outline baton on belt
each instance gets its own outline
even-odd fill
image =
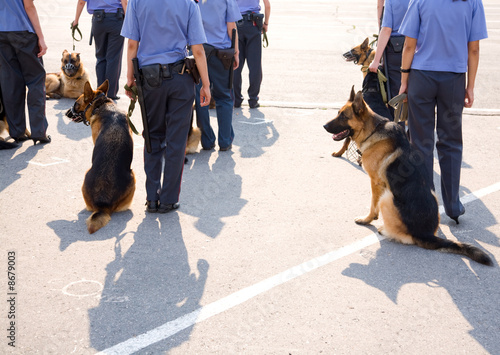
[[[234,60],[235,62],[234,55],[231,61],[230,71],[229,82],[229,89],[232,89],[233,87],[234,68]],[[236,31],[236,29],[234,28],[232,29],[231,48],[235,49]]]
[[[134,74],[138,95],[138,99],[141,109],[141,113],[143,124],[143,135],[145,142],[145,146],[148,153],[152,151],[150,138],[149,133],[149,127],[147,117],[147,112],[144,100],[142,84],[142,75],[139,66],[138,59],[133,57],[132,61]]]

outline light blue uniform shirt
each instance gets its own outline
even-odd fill
[[[239,21],[242,17],[238,6],[235,0],[209,0],[204,3],[200,0],[199,4],[204,28],[207,39],[206,43],[211,45],[218,49],[223,49],[231,47],[231,40],[228,33],[227,27],[227,23]]]
[[[481,0],[454,1],[450,0],[411,0],[406,14],[400,29],[400,33],[417,40],[416,50],[411,69],[463,73],[467,72],[468,50],[468,42],[477,41],[488,37],[484,9]]]
[[[120,0],[83,0],[87,2],[87,9],[88,13],[93,14],[94,10],[104,10],[106,14],[107,13],[116,13],[118,8],[122,8],[122,5]]]
[[[236,0],[237,3],[239,7],[241,13],[243,14],[255,12],[260,12],[261,7],[260,6],[260,0]]]
[[[138,57],[140,67],[152,64],[167,64],[174,63],[186,57],[187,52],[186,46],[206,43],[206,38],[198,5],[192,0],[177,0],[173,1],[155,0],[129,0],[121,34],[122,36],[139,42]]]
[[[391,28],[392,30],[391,36],[396,36],[400,35],[399,30],[400,27],[408,7],[410,0],[387,0],[385,1],[383,18],[381,26]]]
[[[34,29],[28,17],[24,8],[23,0],[0,0],[0,32],[23,31],[27,31],[35,33]]]

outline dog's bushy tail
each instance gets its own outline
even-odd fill
[[[104,211],[96,211],[86,220],[87,228],[89,233],[92,234],[101,228],[108,224],[108,223],[111,219],[111,218],[110,214]]]
[[[449,240],[439,238],[435,236],[431,235],[423,238],[414,238],[414,243],[418,246],[426,249],[435,250],[442,252],[457,254],[465,256],[479,263],[489,266],[493,266],[493,263],[490,257],[483,251],[476,247],[469,244],[456,242]]]

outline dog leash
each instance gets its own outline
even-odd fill
[[[131,100],[126,117],[129,125],[134,134],[139,135],[138,131],[137,130],[131,120],[131,118],[133,111],[134,111],[137,100],[138,91],[136,86],[130,87],[126,84],[125,83],[124,89],[127,91],[131,92],[131,93],[133,97]]]
[[[269,44],[268,38],[267,35],[267,31],[265,30],[263,30],[263,48],[267,48]]]
[[[395,109],[394,118],[394,122],[403,122],[407,120],[408,114],[408,104],[406,100],[407,96],[406,92],[401,94],[396,96],[389,101],[389,105]]]
[[[73,51],[75,51],[75,41],[79,42],[80,41],[83,39],[83,36],[78,26],[79,25],[73,25],[73,22],[71,22],[70,27],[72,31],[73,45]],[[75,36],[75,31],[77,31],[80,37],[80,39],[77,39]]]

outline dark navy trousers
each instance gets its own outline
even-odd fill
[[[425,175],[428,183],[434,188],[433,180],[434,146],[436,147],[440,166],[442,198],[446,214],[453,217],[461,215],[464,211],[464,207],[459,199],[460,180],[463,144],[462,139],[462,114],[464,105],[466,73],[461,73],[425,71],[411,69],[408,80],[408,108],[409,112],[408,123],[411,143],[421,154],[422,162],[425,167]]]
[[[231,145],[234,138],[234,133],[232,123],[233,105],[233,101],[231,97],[231,90],[229,89],[230,71],[225,69],[220,59],[215,54],[211,54],[207,60],[208,70],[211,86],[211,93],[216,103],[216,110],[218,125],[218,143],[220,148],[226,148]],[[209,106],[200,107],[200,97],[201,81],[196,90],[196,109],[197,125],[202,132],[201,143],[203,148],[209,149],[215,145],[215,135],[210,123]]]
[[[122,15],[113,13],[106,13],[104,18],[93,16],[92,21],[92,33],[95,41],[96,71],[97,80],[99,87],[107,78],[109,81],[109,87],[107,96],[112,98],[116,97],[119,89],[119,79],[121,71],[123,47],[125,38],[120,35],[123,23],[123,19]]]
[[[0,32],[0,85],[2,89],[2,101],[4,106],[9,127],[10,137],[18,138],[24,135],[26,130],[26,122],[25,105],[27,100],[30,127],[32,137],[45,137],[48,124],[45,112],[46,105],[45,84],[46,73],[43,64],[42,59],[37,57],[39,51],[37,34],[26,31],[17,32]],[[29,90],[26,96],[26,86]]]
[[[143,88],[145,105],[147,109],[147,113],[152,152],[148,153],[144,148],[144,162],[146,177],[146,185],[147,201],[159,201],[164,204],[172,204],[178,202],[181,185],[187,139],[191,122],[191,115],[195,94],[195,87],[193,77],[186,73],[182,75],[174,73],[171,79],[163,79],[157,88],[144,84]],[[163,182],[160,181],[163,172]]]
[[[249,87],[248,89],[249,103],[254,104],[258,102],[260,89],[263,75],[262,72],[262,44],[261,33],[258,28],[254,25],[253,21],[243,19],[237,23],[239,52],[239,66],[234,72],[234,99],[235,105],[240,105],[244,98],[242,94],[242,69],[246,61],[249,72]]]

